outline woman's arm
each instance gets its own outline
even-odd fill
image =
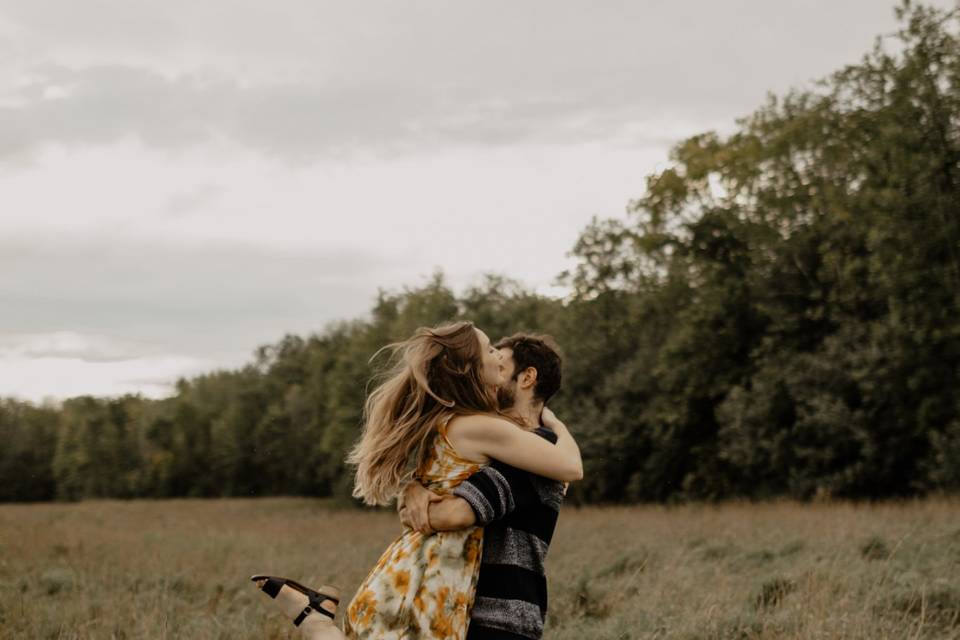
[[[460,454],[469,459],[478,457],[495,459],[517,468],[555,480],[568,482],[583,479],[582,462],[578,446],[563,423],[551,413],[544,416],[547,426],[551,427],[558,436],[557,444],[553,444],[538,435],[524,430],[507,420],[487,415],[476,415],[459,417],[451,421],[447,434],[450,441]]]

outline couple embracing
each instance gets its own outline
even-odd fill
[[[384,505],[397,498],[405,532],[387,548],[346,609],[342,633],[332,622],[340,594],[333,587],[310,588],[282,577],[254,576],[254,580],[309,639],[335,638],[481,640],[542,638],[547,599],[544,560],[555,526],[567,482],[582,478],[581,453],[564,424],[544,404],[561,386],[561,359],[550,339],[518,333],[495,344],[470,322],[462,322],[429,329],[421,328],[409,340],[387,347],[393,351],[393,367],[365,403],[362,435],[347,460],[357,466],[354,495],[370,505]]]

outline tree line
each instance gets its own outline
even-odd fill
[[[362,403],[375,365],[369,358],[387,342],[407,337],[417,326],[464,318],[472,320],[493,338],[522,330],[553,334],[562,347],[565,365],[563,388],[553,404],[581,442],[586,478],[574,487],[572,499],[589,502],[838,497],[872,499],[960,489],[960,44],[957,13],[905,2],[897,10],[901,28],[863,57],[812,87],[772,97],[726,137],[708,131],[675,145],[669,167],[647,177],[645,194],[629,204],[626,217],[592,220],[575,245],[576,268],[560,276],[574,292],[564,300],[541,296],[505,276],[492,275],[457,296],[439,273],[425,285],[379,295],[368,316],[260,347],[247,367],[180,380],[169,399],[76,397],[50,407],[8,399],[0,402],[0,500],[26,501],[104,497],[229,496],[285,494],[349,497],[353,476],[342,460],[358,433]]]

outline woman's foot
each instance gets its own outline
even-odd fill
[[[339,588],[328,586],[322,586],[316,591],[290,580],[265,576],[255,576],[254,580],[258,588],[268,595],[287,619],[293,621],[307,638],[342,637],[338,634],[332,636],[331,631],[336,631],[333,621],[340,595]],[[312,593],[313,599],[307,594]]]

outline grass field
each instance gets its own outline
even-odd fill
[[[546,639],[584,639],[915,638],[960,638],[960,501],[943,499],[883,505],[793,504],[564,509],[549,559],[550,609]],[[246,579],[255,572],[275,573],[313,584],[333,582],[350,594],[400,527],[392,513],[334,509],[320,500],[282,498],[251,500],[108,501],[73,504],[0,505],[0,638],[284,638],[296,636]]]

